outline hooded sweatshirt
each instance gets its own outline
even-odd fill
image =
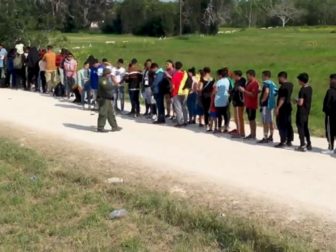
[[[278,91],[278,89],[275,83],[271,80],[267,80],[263,82],[263,90],[267,88],[269,89],[269,95],[267,101],[267,108],[271,110],[275,108],[276,106],[276,98]],[[260,105],[263,106],[263,104]],[[262,95],[261,98],[263,95],[262,93]]]
[[[324,99],[323,107],[323,111],[327,116],[336,117],[336,87],[330,87],[326,94],[325,98]]]

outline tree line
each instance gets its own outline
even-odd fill
[[[178,34],[180,30],[184,33],[196,33],[215,34],[220,26],[247,27],[257,27],[299,25],[331,25],[336,24],[336,0],[179,0],[172,2],[165,2],[157,0],[74,0],[0,0],[0,39],[4,41],[11,40],[15,37],[22,37],[29,31],[48,31],[75,32],[89,29],[94,24],[98,24],[98,30],[108,33],[116,33],[120,34],[129,33],[138,35],[165,36]]]

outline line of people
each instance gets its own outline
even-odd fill
[[[72,53],[64,48],[58,55],[54,52],[52,46],[48,46],[46,50],[38,50],[34,47],[25,48],[19,43],[8,53],[0,44],[0,70],[1,78],[5,72],[5,80],[12,88],[22,87],[27,90],[33,89],[58,96],[64,96],[69,98],[72,93],[76,96],[74,102],[81,103],[84,109],[99,109],[103,119],[99,119],[98,128],[100,132],[105,132],[104,128],[106,120],[116,122],[114,113],[124,113],[125,103],[125,92],[128,91],[131,108],[129,115],[135,117],[140,117],[140,99],[142,95],[145,105],[145,111],[143,116],[153,120],[154,124],[164,124],[168,118],[176,122],[175,127],[183,127],[197,123],[208,132],[221,133],[228,133],[234,138],[241,138],[245,140],[256,140],[256,119],[259,108],[263,125],[263,138],[257,142],[263,144],[272,143],[275,126],[278,128],[281,140],[275,147],[280,148],[291,147],[294,139],[294,131],[292,125],[293,104],[297,106],[296,123],[300,141],[300,145],[296,150],[301,151],[312,150],[312,146],[309,128],[309,117],[311,108],[313,92],[312,88],[309,84],[309,77],[308,73],[302,73],[297,76],[300,89],[297,99],[292,99],[293,85],[288,79],[287,72],[280,72],[277,77],[278,86],[272,79],[271,71],[262,71],[262,83],[260,84],[254,70],[247,70],[245,79],[241,70],[231,71],[227,68],[219,69],[214,77],[210,68],[206,67],[198,72],[193,68],[186,70],[181,62],[177,61],[167,60],[164,69],[150,59],[145,61],[143,69],[136,59],[132,59],[126,70],[124,66],[124,59],[119,59],[114,66],[106,59],[100,61],[93,56],[89,56],[82,68],[78,70],[78,63]],[[330,88],[326,95],[323,106],[323,111],[325,115],[325,126],[329,147],[326,153],[333,153],[336,133],[336,73],[330,76]],[[250,132],[246,136],[244,117],[245,112],[249,123]],[[233,131],[229,129],[232,111],[236,127]],[[102,104],[104,99],[110,101],[112,108],[106,109]],[[119,129],[116,123],[112,123],[112,129]]]

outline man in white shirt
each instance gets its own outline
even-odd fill
[[[0,80],[3,76],[3,75],[5,67],[5,60],[7,56],[7,50],[2,46],[4,45],[0,44]]]
[[[123,112],[124,110],[124,100],[125,94],[124,79],[126,74],[126,70],[123,66],[124,62],[123,59],[119,59],[117,62],[115,67],[113,67],[112,72],[112,77],[113,75],[115,79],[118,84],[119,85],[115,87],[114,92],[114,105],[115,111],[118,111]],[[120,100],[120,110],[118,107],[118,100]]]

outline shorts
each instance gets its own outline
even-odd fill
[[[217,117],[217,112],[210,112],[209,115],[211,119],[216,119]]]
[[[256,109],[254,109],[246,108],[246,111],[248,118],[249,121],[255,121],[256,119]]]
[[[266,107],[262,107],[261,111],[262,113],[262,118],[263,124],[268,124],[273,123],[273,109],[269,109]]]

